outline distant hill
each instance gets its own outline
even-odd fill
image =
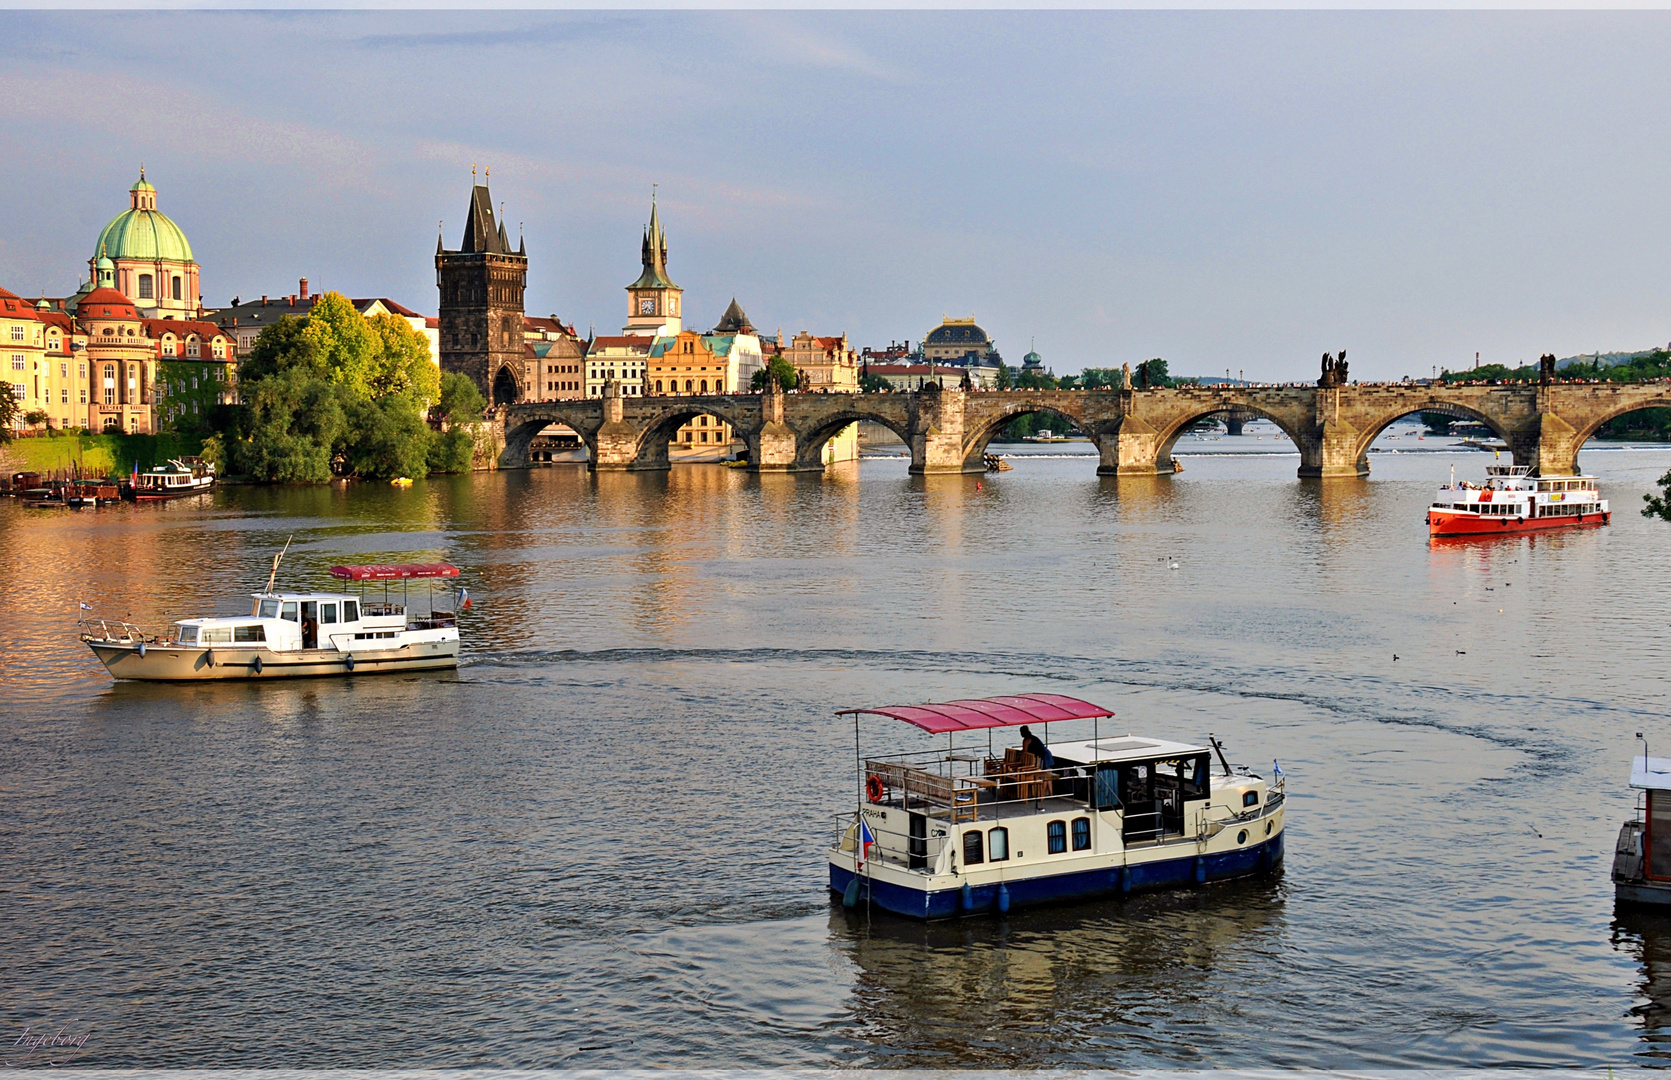
[[[1557,361],[1557,369],[1562,369],[1576,363],[1587,365],[1598,362],[1604,367],[1608,367],[1630,362],[1662,350],[1652,348],[1634,352],[1614,352],[1595,354],[1586,354],[1579,356],[1564,358]],[[1666,349],[1671,351],[1671,344],[1667,344]]]

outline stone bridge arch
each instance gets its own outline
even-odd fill
[[[577,433],[586,447],[589,462],[597,459],[596,435],[600,422],[593,409],[566,409],[563,402],[551,402],[533,406],[499,407],[499,421],[503,428],[504,445],[498,457],[499,468],[522,468],[528,465],[529,448],[534,438],[554,423],[565,425]]]
[[[985,472],[984,456],[991,441],[1001,429],[1020,416],[1040,414],[1059,417],[1068,422],[1069,429],[1077,428],[1088,436],[1101,452],[1103,445],[1101,432],[1093,430],[1095,425],[1087,421],[1082,403],[1050,400],[1043,392],[1038,398],[1007,401],[989,411],[984,411],[974,423],[965,427],[963,458],[964,472]]]
[[[669,444],[680,428],[700,416],[712,416],[730,426],[745,443],[751,460],[758,456],[759,416],[747,413],[739,404],[750,399],[734,395],[667,397],[643,399],[646,404],[654,403],[659,411],[647,417],[637,417],[639,432],[635,443],[633,459],[628,468],[635,470],[665,470],[670,468]]]
[[[1302,457],[1302,468],[1313,439],[1312,434],[1304,425],[1298,424],[1292,416],[1283,416],[1280,410],[1269,409],[1236,394],[1227,394],[1219,401],[1202,401],[1170,418],[1168,425],[1156,431],[1153,461],[1157,473],[1173,473],[1178,469],[1173,454],[1177,441],[1197,422],[1209,416],[1230,410],[1234,410],[1273,422],[1290,439]]]
[[[1576,459],[1579,452],[1603,425],[1621,416],[1651,408],[1671,408],[1671,387],[1656,384],[1650,389],[1643,387],[1631,387],[1638,392],[1625,396],[1625,400],[1606,403],[1578,418],[1578,423],[1573,425],[1575,432],[1570,442],[1570,453],[1561,453],[1561,447],[1545,447],[1544,454],[1556,459],[1547,463],[1549,473],[1572,474],[1578,472]],[[1540,471],[1545,471],[1546,463],[1540,460]]]
[[[1517,433],[1500,418],[1473,404],[1453,400],[1443,401],[1436,398],[1429,398],[1417,404],[1400,403],[1363,424],[1359,429],[1354,461],[1362,474],[1369,473],[1368,452],[1373,443],[1386,428],[1404,417],[1426,411],[1442,411],[1449,415],[1462,414],[1483,424],[1512,449],[1517,441]]]
[[[795,460],[792,470],[799,472],[822,472],[825,467],[822,457],[824,446],[850,424],[867,421],[877,423],[894,432],[908,448],[911,444],[911,426],[903,417],[861,406],[854,407],[838,407],[833,411],[820,413],[816,418],[804,419],[791,427],[795,440]]]

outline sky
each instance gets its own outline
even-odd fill
[[[1163,356],[1173,372],[1279,381],[1316,378],[1321,353],[1346,348],[1357,380],[1431,375],[1433,369],[1666,345],[1671,332],[1671,12],[1493,12],[108,12],[0,11],[0,140],[0,285],[27,296],[73,292],[104,223],[124,209],[141,162],[201,264],[206,304],[296,291],[297,281],[434,312],[437,222],[449,248],[459,244],[474,164],[486,167],[512,236],[525,234],[530,258],[527,311],[613,334],[623,325],[654,184],[689,326],[711,327],[733,295],[761,330],[849,335],[856,348],[920,339],[944,317],[975,317],[1013,365],[1033,346],[1058,374]]]

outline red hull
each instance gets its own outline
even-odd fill
[[[1604,525],[1609,523],[1610,512],[1600,512],[1568,517],[1536,518],[1523,520],[1462,513],[1449,513],[1430,510],[1427,517],[1431,537],[1496,535]]]

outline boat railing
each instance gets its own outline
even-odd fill
[[[122,621],[115,621],[96,619],[83,622],[82,640],[129,644],[157,641],[156,635],[147,635],[139,626]]]
[[[1088,777],[1069,775],[1069,770],[1049,770],[1038,767],[1031,755],[1012,755],[1016,760],[953,751],[891,756],[865,760],[865,797],[871,804],[915,811],[947,819],[954,824],[1012,816],[1018,808],[1029,807],[1042,813],[1044,800],[1061,796],[1088,802],[1090,781]]]
[[[412,630],[424,630],[450,628],[458,626],[456,613],[444,611],[435,611],[426,616],[422,616],[409,619],[407,629]]]
[[[942,851],[950,840],[948,835],[915,836],[884,826],[878,818],[866,817],[866,822],[874,841],[868,860],[910,869],[931,869],[937,865]],[[834,846],[850,854],[856,850],[858,830],[857,821],[860,811],[849,811],[836,816],[838,833]]]
[[[402,604],[371,602],[361,601],[360,606],[361,617],[387,617],[404,616],[406,612],[406,606]]]

